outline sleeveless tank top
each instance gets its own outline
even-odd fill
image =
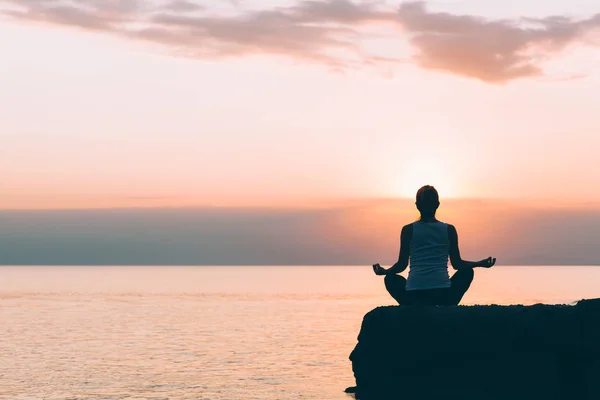
[[[419,290],[443,288],[447,288],[451,286],[448,271],[449,244],[448,231],[448,224],[441,222],[436,222],[428,223],[419,221],[412,224],[413,228],[413,232],[410,247],[410,265],[409,274],[406,286],[406,290]]]

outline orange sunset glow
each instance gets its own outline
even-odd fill
[[[2,188],[0,208],[13,209],[200,206],[214,204],[280,206],[350,198],[411,197],[423,183],[435,184],[446,198],[566,198],[572,193],[585,193],[586,198],[600,201],[600,177],[594,165],[599,144],[600,121],[594,100],[599,85],[596,10],[586,2],[547,2],[509,7],[490,2],[465,1],[455,6],[439,2],[407,2],[394,6],[323,2],[321,6],[290,2],[276,6],[262,1],[204,9],[164,4],[154,23],[179,36],[152,36],[151,30],[131,31],[122,23],[144,19],[149,6],[128,7],[124,1],[93,5],[103,12],[86,19],[61,14],[61,7],[40,12],[46,2],[22,3],[16,0],[0,1],[0,36],[12,39],[0,42],[4,61],[0,67],[0,102],[4,111],[0,137],[9,144],[1,156]],[[311,23],[334,21],[364,38],[359,52],[346,47],[349,39],[329,31],[313,35]],[[278,27],[281,43],[269,42],[253,31],[253,20],[287,17],[290,23]],[[457,46],[451,58],[434,42],[434,34],[453,22],[462,39],[447,46]],[[211,36],[206,49],[178,28],[187,18],[197,19],[198,32]],[[563,22],[575,33],[561,37],[552,15],[569,15]],[[513,42],[512,47],[484,48],[489,36]],[[238,43],[233,35],[237,25],[254,33]],[[223,35],[202,29],[207,23],[223,26]],[[511,24],[537,18],[537,26]],[[120,23],[104,26],[109,15]],[[498,59],[490,62],[487,52],[495,52]]]
[[[596,98],[600,87],[599,8],[587,1],[507,3],[469,0],[453,3],[439,1],[370,3],[339,0],[308,2],[285,1],[211,2],[68,2],[0,0],[0,33],[3,58],[0,69],[1,138],[6,145],[0,155],[0,210],[19,213],[70,210],[205,210],[234,215],[244,209],[271,219],[283,212],[322,213],[305,235],[312,235],[317,226],[331,237],[373,253],[376,247],[394,253],[400,225],[415,218],[414,195],[423,184],[435,185],[443,198],[441,213],[486,236],[485,224],[498,224],[494,239],[510,247],[506,224],[517,214],[529,228],[542,224],[539,213],[570,215],[587,211],[593,219],[600,199],[600,175],[597,165],[600,124]],[[473,201],[494,211],[475,217],[466,210]],[[535,258],[535,251],[524,250],[513,261]],[[481,240],[469,236],[467,246]]]

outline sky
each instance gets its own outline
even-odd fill
[[[340,239],[309,258],[305,252],[275,257],[264,254],[274,247],[264,247],[253,263],[361,263],[380,252],[394,253],[402,220],[384,221],[377,210],[391,198],[413,218],[414,208],[405,201],[423,184],[434,184],[456,209],[468,209],[471,199],[483,200],[508,225],[517,216],[547,244],[558,239],[540,227],[552,220],[555,229],[585,241],[600,210],[600,173],[597,168],[600,122],[596,99],[600,84],[600,6],[589,0],[500,1],[490,0],[375,1],[353,2],[345,0],[299,1],[0,0],[0,141],[0,217],[8,218],[0,229],[6,263],[55,263],[39,246],[40,240],[58,255],[78,238],[69,221],[77,214],[94,233],[97,212],[114,222],[103,234],[115,238],[125,229],[111,213],[127,211],[132,224],[162,221],[161,213],[186,211],[209,231],[231,226],[218,245],[205,246],[215,238],[206,232],[190,243],[189,263],[245,263],[241,252],[224,256],[225,249],[240,247],[239,224],[249,224],[259,237],[269,237],[263,218],[282,228],[275,236],[303,234],[304,249],[315,248],[311,240]],[[87,254],[59,262],[96,263],[149,262],[140,249],[125,257],[105,258],[110,249],[96,243]],[[330,213],[385,227],[386,238],[356,235],[357,228],[332,224]],[[491,227],[505,234],[497,247],[513,263],[537,263],[540,244],[526,243],[523,250],[506,254],[507,230]],[[581,255],[545,254],[544,263],[595,263],[600,257],[594,246],[585,245]],[[466,228],[489,217],[464,212],[459,220]],[[122,243],[136,244],[140,233],[133,229]],[[316,224],[303,232],[302,214]],[[62,229],[42,228],[49,217]],[[474,237],[466,235],[466,244],[476,250]],[[194,254],[192,246],[214,249]],[[294,216],[280,222],[281,213]]]

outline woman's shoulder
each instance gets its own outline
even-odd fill
[[[457,235],[457,231],[455,226],[449,223],[446,223],[448,232],[451,236],[455,236]]]
[[[440,227],[445,227],[450,235],[456,235],[456,229],[454,225],[450,223],[438,220],[437,223],[438,223],[442,226]]]
[[[436,220],[436,224],[437,223],[444,226],[449,226],[447,227],[453,226],[452,224],[446,221],[438,220]]]
[[[455,228],[453,224],[447,222],[443,222],[444,224],[450,228]]]
[[[402,229],[401,234],[403,236],[407,235],[411,235],[413,231],[413,227],[414,223],[409,223],[411,224],[404,225]]]

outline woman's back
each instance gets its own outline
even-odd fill
[[[401,233],[398,261],[390,268],[386,269],[377,264],[373,264],[373,271],[378,275],[385,275],[385,283],[387,291],[402,305],[458,305],[470,286],[474,276],[473,268],[479,267],[490,268],[495,264],[496,259],[491,257],[480,261],[467,261],[462,259],[459,248],[457,231],[454,226],[439,221],[434,217],[440,204],[438,193],[434,187],[427,185],[417,191],[416,204],[422,218],[417,222],[404,226]],[[450,279],[448,272],[448,258],[457,271]],[[408,280],[400,275],[410,264],[410,268]]]
[[[448,224],[439,221],[431,222],[426,222],[418,221],[412,224],[412,237],[410,243],[410,267],[406,290],[423,290],[430,289],[447,288],[451,286],[448,270],[448,260],[450,244],[448,234]]]

